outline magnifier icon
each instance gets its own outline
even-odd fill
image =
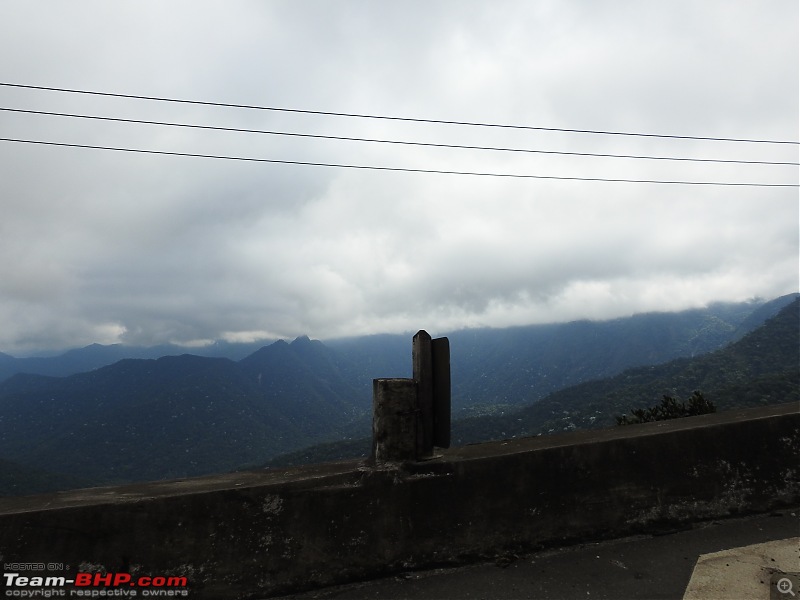
[[[777,581],[776,587],[778,591],[782,594],[789,594],[793,597],[797,596],[793,591],[793,585],[791,580],[787,578],[782,578]]]

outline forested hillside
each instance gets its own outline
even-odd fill
[[[762,326],[731,345],[718,351],[692,359],[682,358],[660,365],[631,369],[611,378],[587,382],[560,391],[515,413],[478,419],[465,419],[454,424],[453,439],[456,444],[517,436],[528,436],[577,429],[611,426],[615,423],[615,416],[624,414],[635,408],[644,408],[658,403],[664,394],[683,399],[687,398],[698,389],[721,410],[800,400],[800,301],[796,300]]]
[[[127,359],[91,372],[60,378],[19,374],[0,384],[0,457],[18,465],[100,484],[191,476],[230,470],[243,465],[263,461],[265,457],[343,435],[342,428],[364,409],[356,406],[349,384],[331,372],[325,373],[321,364],[329,350],[305,338],[292,343],[276,342],[238,363],[225,359],[187,355],[149,360]]]

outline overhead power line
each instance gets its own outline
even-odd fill
[[[95,91],[0,82],[0,86],[7,87],[99,96],[175,103],[232,108],[317,115],[367,119],[380,119],[384,120],[479,127],[487,127],[509,129],[605,135],[673,139],[730,142],[772,144],[789,144],[800,145],[800,141],[792,140],[777,140],[677,135],[561,128],[476,122],[394,116],[287,108],[193,100]]]
[[[114,122],[219,131],[332,140],[402,145],[454,149],[461,149],[554,155],[653,160],[714,163],[799,166],[800,162],[722,159],[687,157],[634,155],[542,150],[534,149],[482,146],[411,141],[340,136],[242,128],[216,126],[113,117],[0,107],[0,111]]]
[[[800,187],[800,184],[732,182],[660,180],[558,176],[527,174],[482,172],[426,169],[319,162],[284,160],[234,156],[178,152],[93,145],[10,138],[0,138],[0,141],[61,147],[91,149],[168,156],[202,158],[235,161],[312,166],[398,172],[477,176],[490,177],[597,182],[685,185],[755,187]]]

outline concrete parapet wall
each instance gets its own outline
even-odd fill
[[[77,568],[187,577],[194,598],[258,598],[298,589],[549,546],[678,528],[695,521],[796,505],[800,499],[800,476],[797,459],[800,448],[800,409],[791,404],[603,430],[481,444],[450,449],[434,460],[371,467],[357,462],[334,463],[281,471],[250,472],[172,482],[67,492],[42,496],[0,499],[0,553],[4,562],[56,562]]]

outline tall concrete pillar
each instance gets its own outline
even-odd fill
[[[433,377],[431,337],[426,331],[421,330],[413,337],[412,346],[413,379],[417,382],[418,419],[417,434],[417,458],[423,458],[430,456],[433,450]]]

